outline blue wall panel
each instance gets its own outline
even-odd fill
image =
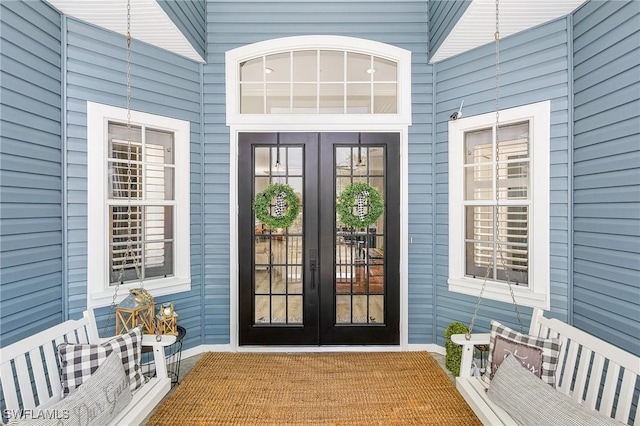
[[[224,51],[255,42],[281,37],[316,34],[331,34],[369,39],[398,46],[413,52],[413,125],[410,129],[409,148],[409,232],[413,239],[409,255],[409,317],[409,338],[412,343],[432,343],[433,308],[432,271],[432,152],[431,141],[432,83],[431,66],[427,64],[427,14],[425,1],[351,1],[335,2],[313,1],[209,1],[207,5],[208,56],[205,71],[205,127],[207,134],[204,163],[205,171],[205,281],[212,284],[206,288],[205,315],[207,335],[204,343],[228,343],[228,323],[237,319],[229,317],[228,227],[229,223],[228,188],[229,178],[229,131],[225,123]]]
[[[67,38],[67,122],[68,146],[67,151],[68,247],[69,313],[72,318],[78,317],[86,307],[87,296],[86,291],[87,273],[87,248],[90,238],[87,234],[87,197],[91,196],[91,191],[87,187],[87,114],[86,106],[89,101],[126,108],[126,44],[124,36],[69,18]],[[199,345],[201,334],[202,255],[201,250],[202,221],[201,196],[201,123],[200,107],[201,103],[200,64],[141,42],[132,41],[131,70],[131,108],[138,111],[191,121],[191,255],[192,291],[156,298],[157,303],[173,300],[179,316],[179,324],[188,329],[184,347]],[[108,313],[108,308],[97,310],[98,321],[103,321]]]
[[[591,1],[574,13],[574,47],[573,51],[574,71],[574,189],[574,325],[640,356],[640,81],[640,3],[612,1],[602,2]]]
[[[551,165],[550,194],[550,215],[551,315],[567,321],[569,308],[568,251],[569,242],[568,227],[568,173],[567,162],[569,146],[568,137],[570,125],[567,110],[569,102],[569,31],[567,18],[555,21],[503,39],[500,43],[500,108],[505,109],[551,99],[551,126],[550,157]],[[453,320],[468,324],[472,316],[476,298],[448,291],[447,283],[448,271],[448,117],[464,101],[463,116],[467,117],[495,111],[495,44],[489,44],[441,62],[437,64],[436,109],[436,212],[437,314],[437,343],[444,344],[443,331]],[[518,325],[512,305],[484,299],[479,311],[475,331],[488,330],[490,320],[495,319],[513,326]],[[530,308],[519,307],[525,328],[529,325]]]
[[[0,124],[0,347],[58,323],[63,320],[62,245],[61,87],[61,19],[60,14],[45,3],[12,1],[0,3],[0,91],[1,95]]]

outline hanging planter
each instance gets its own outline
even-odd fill
[[[384,203],[380,195],[376,189],[367,183],[356,182],[347,186],[338,197],[336,209],[340,220],[344,225],[355,228],[366,228],[375,223],[384,211]],[[354,215],[354,208],[356,213]]]
[[[278,183],[271,183],[261,192],[257,194],[253,202],[253,206],[257,219],[270,228],[288,228],[294,221],[298,215],[300,208],[300,200],[290,185]],[[274,206],[274,214],[270,213],[270,206]]]

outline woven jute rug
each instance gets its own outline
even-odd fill
[[[156,410],[147,425],[475,425],[481,424],[457,391],[449,378],[433,358],[427,352],[396,352],[390,353],[247,354],[229,353],[206,353],[182,382]]]

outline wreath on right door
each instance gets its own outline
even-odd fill
[[[336,207],[339,219],[344,225],[355,228],[366,228],[375,223],[384,211],[384,202],[378,191],[372,186],[363,182],[354,182],[347,186],[341,193],[338,198]]]

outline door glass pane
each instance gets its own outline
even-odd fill
[[[380,324],[385,322],[384,303],[386,291],[385,274],[385,258],[384,247],[385,235],[383,226],[384,212],[372,225],[361,228],[346,226],[336,213],[335,238],[334,287],[337,324]],[[336,198],[353,182],[362,182],[371,185],[384,200],[384,147],[350,145],[336,148],[334,157]],[[357,209],[357,203],[354,199],[354,216]],[[369,207],[365,200],[364,211]]]
[[[302,231],[303,215],[303,208],[301,205],[300,213],[289,228],[271,228],[254,217],[255,225],[253,247],[254,282],[253,293],[255,310],[254,324],[302,324],[303,314],[303,235]],[[303,157],[303,148],[299,146],[283,145],[277,147],[272,145],[267,147],[254,147],[254,183],[253,198],[271,183],[282,183],[290,185],[302,204],[304,184],[302,161]],[[271,200],[272,214],[275,214],[274,209],[275,200]]]

